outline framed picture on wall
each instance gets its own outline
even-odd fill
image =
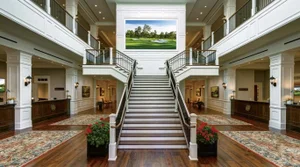
[[[218,86],[215,86],[211,87],[211,97],[216,98],[220,97],[219,96],[219,87]]]
[[[201,88],[198,88],[196,91],[196,96],[201,96]]]
[[[90,86],[82,86],[82,97],[87,98],[85,97],[90,97]]]
[[[99,90],[100,90],[100,96],[104,96],[105,94],[105,92],[103,88],[101,86]]]

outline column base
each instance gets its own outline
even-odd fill
[[[117,159],[117,148],[116,141],[115,143],[109,144],[109,156],[108,161],[116,161]]]
[[[16,106],[15,109],[15,130],[21,130],[29,128],[33,127],[32,126],[32,121],[31,110],[31,106]]]
[[[286,130],[286,123],[281,123],[277,121],[273,120],[270,120],[269,123],[269,127],[274,129],[281,130]]]
[[[189,152],[189,159],[192,161],[198,161],[198,147],[197,143],[191,143],[190,141]]]

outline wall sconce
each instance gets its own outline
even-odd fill
[[[27,76],[24,80],[25,86],[28,86],[31,82],[32,77],[31,76]]]
[[[77,81],[74,85],[76,89],[78,88],[79,84]]]
[[[276,78],[272,76],[271,78],[270,76],[270,80],[271,86],[272,84],[275,88],[277,84],[276,82]]]
[[[225,83],[222,84],[222,85],[225,90],[227,88],[227,84]]]
[[[96,89],[99,89],[99,85],[96,85]]]
[[[202,85],[202,88],[205,89],[205,85]]]

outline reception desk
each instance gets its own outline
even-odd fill
[[[63,115],[69,115],[70,113],[70,99],[62,99],[60,100],[50,100],[44,101],[32,102],[32,122],[35,123],[45,120]]]
[[[231,102],[231,111],[232,115],[242,116],[243,117],[257,121],[263,122],[265,123],[269,123],[270,116],[270,112],[269,103],[267,102],[248,101],[242,100],[232,99]]]
[[[2,104],[4,105],[0,105],[0,133],[1,131],[14,130],[15,118],[15,104]]]
[[[286,121],[287,125],[286,128],[290,130],[294,130],[300,132],[300,105],[292,104],[294,105],[288,105],[287,103],[286,108],[287,106],[286,115]]]

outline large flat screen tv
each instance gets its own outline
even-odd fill
[[[175,20],[126,20],[125,23],[125,32],[126,42],[125,49],[162,49],[166,50],[167,49],[169,50],[176,49],[176,43],[177,43],[176,39],[177,21]]]
[[[5,91],[6,88],[5,87],[5,79],[0,78],[0,93],[6,92]]]
[[[211,97],[216,98],[220,97],[219,96],[219,87],[218,86],[215,86],[211,87]]]

